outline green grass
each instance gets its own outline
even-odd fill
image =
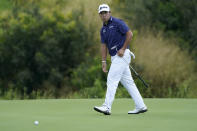
[[[180,131],[197,131],[197,99],[145,99],[145,102],[149,108],[149,110],[147,113],[135,115],[128,115],[127,111],[133,108],[133,102],[129,99],[115,99],[113,106],[112,112],[112,116],[106,116],[102,114],[98,113],[93,110],[93,106],[102,104],[103,99],[61,99],[57,100],[0,100],[0,130],[3,131],[110,131],[108,130],[119,131],[123,130],[126,131]],[[35,120],[39,120],[39,125],[37,126],[33,124]]]

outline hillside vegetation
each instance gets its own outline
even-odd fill
[[[132,65],[151,87],[146,89],[141,82],[134,76],[135,81],[139,89],[144,97],[196,97],[197,89],[197,76],[195,56],[195,50],[189,51],[192,49],[190,41],[185,38],[179,37],[175,35],[177,30],[171,30],[172,24],[169,28],[169,23],[162,21],[158,23],[160,17],[151,18],[148,24],[143,22],[147,21],[139,16],[145,10],[147,10],[147,6],[157,6],[158,2],[154,5],[154,0],[146,5],[143,5],[143,0],[136,1],[132,4],[128,1],[94,0],[96,1],[86,0],[32,0],[28,1],[22,0],[12,0],[14,1],[1,2],[1,4],[9,5],[6,9],[1,5],[2,10],[0,16],[0,98],[5,99],[23,99],[46,98],[104,98],[106,89],[106,74],[101,71],[100,40],[99,31],[102,25],[102,23],[97,12],[98,5],[102,3],[107,3],[111,6],[112,16],[123,18],[130,27],[134,34],[131,44],[131,50],[136,54],[136,60],[132,60]],[[130,97],[121,84],[117,91],[116,97]],[[165,6],[162,6],[162,11],[166,11],[169,9]],[[155,12],[148,11],[146,18],[149,14],[153,15]],[[180,28],[179,33],[186,31],[182,28]],[[110,66],[110,59],[109,55],[107,61]],[[167,4],[160,1],[160,4]],[[172,14],[168,12],[168,17]]]

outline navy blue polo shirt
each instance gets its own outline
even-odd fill
[[[107,25],[103,24],[103,26],[100,31],[101,41],[102,44],[106,44],[109,51],[109,54],[112,56],[116,55],[117,51],[122,48],[124,43],[126,39],[126,32],[128,32],[130,30],[128,26],[124,23],[125,22],[121,20],[113,17],[110,17],[109,21],[108,21]]]

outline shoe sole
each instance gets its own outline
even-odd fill
[[[144,113],[148,111],[148,109],[144,110],[142,110],[136,113],[127,113],[130,114],[135,114]]]
[[[112,114],[108,112],[104,112],[94,107],[94,110],[98,112],[103,113],[105,115],[110,115]]]

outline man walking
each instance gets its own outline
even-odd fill
[[[98,12],[102,21],[103,21],[103,26],[100,31],[101,40],[102,68],[103,72],[107,72],[107,66],[106,62],[107,54],[107,48],[111,57],[111,64],[107,78],[107,89],[105,101],[103,105],[99,107],[95,105],[94,110],[95,110],[106,115],[110,115],[111,113],[111,108],[119,82],[120,81],[127,90],[133,99],[135,104],[135,109],[131,111],[128,112],[128,114],[135,114],[142,113],[147,111],[147,108],[143,101],[143,100],[137,88],[131,75],[131,70],[130,72],[129,64],[131,60],[131,53],[128,47],[133,35],[131,31],[127,25],[121,20],[113,17],[111,16],[111,12],[109,7],[107,4],[103,4],[99,6]]]

